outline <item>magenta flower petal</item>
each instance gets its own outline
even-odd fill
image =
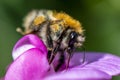
[[[79,69],[75,68],[73,69],[69,69],[66,71],[67,70],[54,74],[55,75],[50,75],[45,78],[45,80],[110,80],[111,78],[111,76],[105,73],[98,70],[92,69],[83,69],[77,68]]]
[[[27,35],[21,38],[16,44],[13,49],[12,54],[14,60],[18,57],[24,52],[32,48],[39,48],[43,53],[47,53],[47,49],[43,42],[38,36],[32,34],[28,34],[30,35]]]
[[[111,54],[90,52],[86,52],[85,58],[85,62],[83,64],[83,53],[78,52],[74,53],[73,57],[71,59],[69,64],[69,68],[66,70],[65,65],[67,64],[63,64],[57,72],[54,71],[54,68],[57,66],[60,55],[61,54],[57,54],[51,65],[48,64],[47,55],[47,49],[43,42],[42,41],[38,36],[31,34],[29,34],[20,39],[17,43],[13,49],[12,55],[14,60],[14,61],[9,67],[7,72],[5,76],[5,80],[43,80],[64,80],[72,79],[73,80],[77,79],[82,80],[106,80],[111,79],[113,75],[114,76],[120,74],[120,57],[115,56]],[[65,57],[67,57],[66,54]]]
[[[49,65],[45,54],[40,51],[40,49],[34,48],[31,49],[25,52],[15,60],[14,61],[10,66],[5,76],[5,80],[39,80],[45,75],[49,68]]]
[[[5,80],[3,76],[1,79],[0,77],[0,80]]]
[[[120,74],[120,57],[114,56],[116,55],[108,54],[106,52],[106,54],[91,52],[87,53],[86,52],[85,63],[82,65],[78,66],[78,67],[85,68],[89,68],[94,69],[105,72],[106,73],[112,76]],[[70,65],[71,67],[76,66],[80,64],[81,64],[82,54],[81,53],[77,53],[75,54],[74,54],[73,58],[71,60]]]

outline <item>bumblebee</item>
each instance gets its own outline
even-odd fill
[[[56,66],[55,70],[57,71],[64,62],[65,64],[65,56],[63,55],[67,54],[67,57],[66,68],[68,68],[70,59],[72,57],[73,53],[73,52],[77,47],[81,47],[82,46],[84,41],[85,41],[84,32],[83,27],[82,29],[81,23],[77,20],[73,19],[72,17],[67,14],[63,12],[58,12],[50,10],[34,10],[29,13],[28,14],[24,19],[24,24],[23,22],[24,30],[23,32],[20,28],[17,28],[17,31],[24,35],[29,34],[35,34],[39,36],[47,47],[48,51],[48,56],[47,56],[49,63],[50,64],[51,64],[55,57],[57,53],[60,53],[60,55],[58,63],[60,63]]]

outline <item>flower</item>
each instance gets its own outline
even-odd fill
[[[74,54],[70,61],[69,68],[66,70],[63,66],[62,70],[60,70],[57,72],[56,73],[51,65],[49,65],[47,58],[47,49],[43,42],[42,41],[38,36],[31,34],[25,36],[18,41],[13,49],[12,55],[14,60],[12,64],[9,67],[7,71],[5,76],[5,80],[64,80],[69,79],[76,80],[74,79],[85,80],[107,80],[105,79],[110,80],[112,77],[120,74],[120,57],[118,57],[114,55],[106,53],[90,52],[86,52],[85,61],[82,65],[81,62],[83,56],[82,52],[78,52],[74,53]]]

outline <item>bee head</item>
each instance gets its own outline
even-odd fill
[[[85,36],[84,38],[83,34],[80,34],[74,31],[72,31],[69,36],[69,41],[68,46],[71,47],[78,47],[82,46],[82,45],[85,40]]]

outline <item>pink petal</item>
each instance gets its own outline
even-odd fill
[[[14,60],[18,57],[24,52],[32,48],[36,48],[40,49],[43,53],[47,53],[47,49],[43,42],[38,36],[32,34],[28,34],[30,35],[27,35],[21,38],[16,44],[13,49],[12,54]]]
[[[41,49],[33,48],[25,52],[14,61],[9,68],[5,76],[5,80],[37,80],[43,77],[47,72],[49,68],[49,66],[48,62],[46,58],[46,55],[39,50]]]
[[[5,80],[4,77],[1,77],[0,80]]]
[[[112,76],[115,75],[116,75],[120,74],[120,57],[110,54],[106,53],[107,54],[99,53],[91,52],[87,52],[85,57],[85,61],[84,64],[81,64],[82,54],[80,53],[75,53],[71,60],[70,65],[72,67],[79,65],[78,67],[85,68],[90,68],[99,70],[104,72]]]
[[[47,80],[110,80],[111,78],[111,76],[105,73],[98,70],[92,69],[83,69],[77,68],[79,69],[75,68],[73,69],[69,69],[66,71],[60,72],[53,75],[48,76],[44,79]]]

